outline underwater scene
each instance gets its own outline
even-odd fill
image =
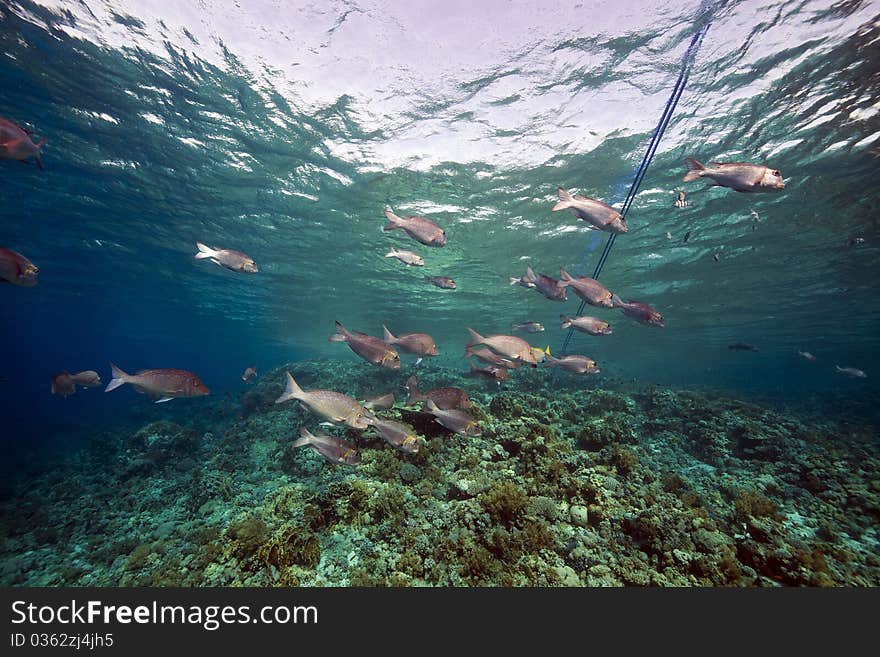
[[[864,0],[731,1],[307,1],[5,0],[0,5],[0,517],[0,583],[4,586],[736,586],[880,586],[880,176],[880,3]]]

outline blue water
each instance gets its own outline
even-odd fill
[[[379,336],[384,322],[396,333],[427,331],[437,339],[443,364],[458,368],[468,325],[485,333],[504,332],[511,322],[537,320],[548,326],[533,344],[561,348],[558,314],[575,312],[577,298],[560,305],[506,281],[532,266],[555,277],[562,265],[583,276],[591,273],[604,240],[566,213],[550,213],[557,184],[614,202],[621,200],[668,94],[697,17],[698,3],[619,8],[618,27],[591,34],[589,6],[547,8],[549,17],[568,18],[565,29],[534,29],[527,10],[512,12],[510,35],[480,34],[502,46],[456,50],[456,34],[470,34],[462,5],[422,37],[427,53],[389,44],[408,19],[370,7],[348,17],[342,2],[320,10],[292,9],[277,28],[268,17],[264,53],[239,53],[224,41],[221,2],[209,5],[205,18],[157,17],[139,3],[46,5],[18,0],[0,6],[0,114],[45,136],[44,169],[0,160],[0,243],[26,255],[41,268],[38,287],[0,289],[0,406],[6,455],[26,461],[32,449],[87,439],[146,416],[201,412],[212,400],[177,400],[157,408],[127,387],[111,394],[86,389],[65,400],[48,393],[53,372],[97,369],[107,383],[110,359],[128,371],[168,366],[197,372],[216,397],[240,393],[243,368],[255,364],[261,372],[288,361],[326,356],[358,362],[346,348],[327,342],[335,321]],[[880,380],[880,327],[878,198],[877,25],[873,3],[788,2],[769,5],[721,2],[676,115],[629,216],[630,233],[617,240],[602,280],[622,296],[648,302],[666,315],[666,329],[645,328],[613,312],[594,312],[615,325],[611,339],[575,335],[570,351],[595,357],[608,381],[721,388],[736,396],[768,398],[809,407],[812,399],[873,399]],[[684,157],[773,163],[788,180],[781,194],[746,195],[697,183],[682,185]],[[434,250],[382,230],[384,206],[433,217],[447,229],[449,246]],[[246,251],[262,270],[245,277],[193,258],[196,240]],[[423,272],[381,257],[391,245],[418,251],[429,261]],[[448,293],[421,282],[422,275],[452,275],[460,289]],[[868,379],[849,380],[835,373],[834,364],[864,369]],[[673,209],[674,191],[687,188],[691,207]],[[259,28],[259,3],[247,13],[246,30]],[[759,353],[731,352],[731,342],[754,343]],[[816,364],[796,358],[798,348],[818,355]],[[322,28],[308,37],[310,19]]]

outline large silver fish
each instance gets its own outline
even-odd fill
[[[425,410],[435,416],[436,422],[456,433],[468,436],[481,436],[481,430],[476,420],[465,412],[457,409],[451,410],[444,410],[439,408],[432,400],[428,400],[425,404]]]
[[[557,191],[560,200],[551,210],[558,211],[566,209],[570,209],[574,215],[590,224],[595,229],[613,233],[627,233],[627,226],[621,213],[610,206],[598,200],[582,196],[572,196],[565,188],[559,187]]]
[[[209,259],[214,263],[233,271],[248,273],[257,273],[259,270],[254,260],[250,257],[242,252],[230,249],[216,249],[197,242],[196,244],[198,251],[195,256],[196,259]]]
[[[440,355],[433,339],[430,335],[423,333],[414,333],[401,335],[396,337],[383,325],[383,341],[389,345],[396,345],[403,352],[421,357],[432,356]]]
[[[612,293],[595,279],[587,277],[575,278],[570,275],[564,268],[560,268],[561,278],[559,285],[563,287],[571,287],[579,297],[591,305],[599,307],[613,307],[612,298]]]
[[[419,448],[418,436],[413,428],[408,425],[392,420],[382,419],[369,415],[367,420],[371,427],[387,442],[401,451],[408,453],[417,453]]]
[[[560,314],[561,328],[563,330],[573,327],[579,331],[594,335],[609,335],[613,332],[609,323],[599,319],[587,316],[580,316],[571,318]]]
[[[286,387],[284,392],[274,403],[279,404],[294,399],[299,401],[314,413],[334,423],[343,423],[355,429],[365,429],[368,425],[365,419],[366,410],[358,401],[344,394],[329,390],[319,390],[303,391],[288,372],[286,376]]]
[[[712,179],[715,185],[731,188],[736,191],[749,193],[782,191],[785,187],[785,183],[779,170],[772,169],[766,166],[748,163],[729,163],[711,162],[711,167],[707,167],[693,158],[686,158],[688,173],[684,176],[683,181],[688,182],[706,177]]]
[[[395,370],[400,368],[400,359],[398,353],[382,340],[373,336],[358,332],[350,332],[343,327],[340,322],[335,321],[336,333],[329,337],[329,341],[336,342],[346,342],[353,351],[371,364]]]
[[[585,356],[579,355],[566,355],[561,358],[557,358],[548,354],[545,361],[549,367],[559,366],[562,369],[580,374],[592,374],[599,373],[600,370],[595,361]]]
[[[397,216],[390,208],[385,210],[385,215],[389,222],[382,230],[387,231],[401,229],[414,239],[425,245],[441,247],[446,244],[446,238],[445,231],[433,221],[424,217],[412,216],[404,218]]]
[[[388,253],[383,257],[387,258],[391,257],[396,258],[407,265],[420,266],[424,266],[424,261],[422,257],[412,251],[404,250],[398,250],[393,247],[391,247]]]
[[[335,463],[342,463],[348,465],[359,465],[361,458],[356,446],[339,438],[325,434],[313,434],[304,427],[300,427],[300,433],[301,437],[292,443],[293,448],[308,446],[328,460]]]
[[[472,340],[465,347],[477,346],[481,344],[486,346],[496,353],[511,360],[527,363],[533,366],[537,366],[537,361],[530,345],[524,340],[515,336],[503,335],[496,335],[484,337],[472,329],[468,328]]]

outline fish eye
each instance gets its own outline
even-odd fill
[[[775,176],[780,177],[781,177],[781,174],[779,170],[776,170],[771,173]]]

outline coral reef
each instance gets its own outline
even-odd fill
[[[418,368],[422,389],[453,384],[468,389],[483,435],[473,438],[452,434],[416,408],[399,404],[380,415],[411,424],[421,436],[418,453],[402,454],[373,433],[337,428],[330,431],[360,445],[362,460],[356,468],[332,464],[310,450],[290,448],[300,425],[314,427],[320,421],[295,403],[275,405],[287,368],[304,388],[331,388],[363,399],[399,389],[408,374],[337,361],[294,363],[270,373],[240,396],[232,413],[207,412],[172,421],[156,421],[87,446],[37,475],[17,482],[0,505],[4,525],[0,579],[3,585],[244,586],[619,586],[624,585],[705,586],[878,586],[880,577],[877,523],[880,518],[880,451],[874,427],[811,420],[765,406],[692,391],[600,387],[599,381],[552,380],[546,371],[522,371],[501,389],[433,365]]]

